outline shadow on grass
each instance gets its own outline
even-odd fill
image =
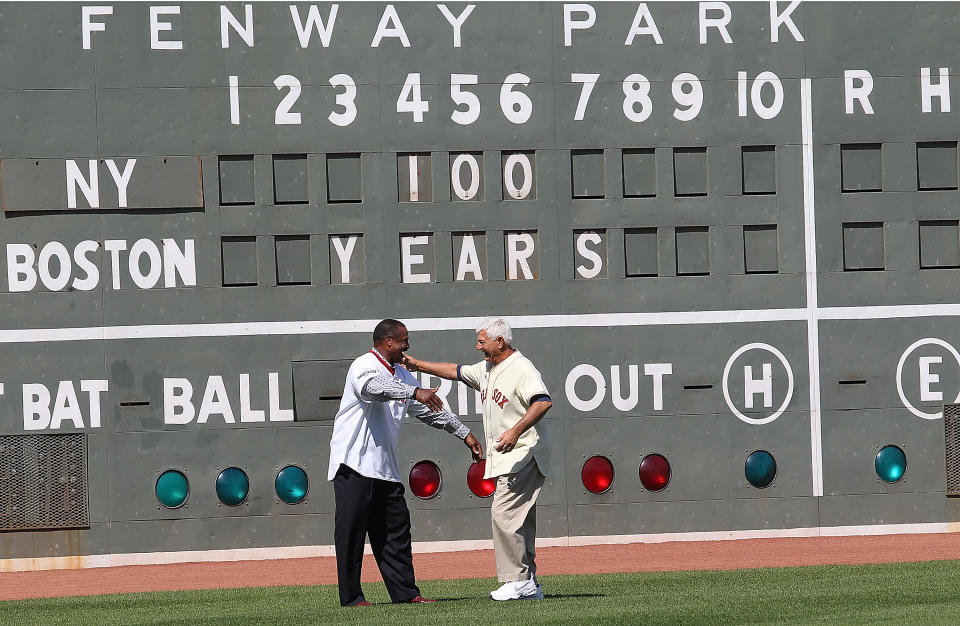
[[[554,599],[577,598],[604,598],[608,596],[606,594],[596,593],[580,593],[578,594],[544,594],[544,599]]]

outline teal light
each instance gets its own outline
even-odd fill
[[[241,504],[246,500],[249,490],[249,481],[245,471],[235,467],[231,467],[223,470],[218,476],[216,480],[216,492],[219,499],[222,503],[228,506],[237,506]]]
[[[746,458],[744,471],[746,478],[751,485],[757,488],[764,488],[770,485],[776,476],[777,466],[775,458],[768,452],[764,450],[758,450],[753,452]]]
[[[887,445],[880,449],[875,460],[875,470],[880,479],[888,483],[895,483],[902,479],[906,470],[907,461],[906,456],[902,449],[894,445]]]
[[[157,479],[155,490],[158,501],[166,508],[174,509],[183,505],[187,500],[189,493],[189,484],[185,475],[180,471],[171,469],[163,472]]]
[[[277,475],[275,482],[275,487],[277,495],[282,501],[288,504],[297,504],[304,500],[308,490],[308,480],[307,475],[303,469],[297,466],[290,465],[283,468]]]

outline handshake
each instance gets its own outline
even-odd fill
[[[443,400],[436,394],[440,387],[430,388],[417,387],[414,392],[413,399],[428,407],[431,411],[438,412],[444,409]],[[468,433],[464,441],[465,445],[470,449],[474,461],[479,462],[483,457],[483,452],[480,443],[472,433]],[[418,362],[415,358],[404,355],[402,363],[409,371],[414,372],[418,371],[417,366]]]

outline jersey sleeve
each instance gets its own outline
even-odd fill
[[[482,361],[478,363],[470,365],[458,365],[458,378],[464,383],[475,390],[480,391],[486,371],[486,361]]]
[[[549,396],[549,393],[538,370],[531,365],[528,365],[521,375],[516,388],[516,392],[524,407],[529,407],[533,398],[537,396]]]
[[[360,362],[355,362],[348,372],[347,379],[353,390],[356,397],[362,401],[369,402],[369,398],[363,398],[363,392],[364,386],[371,380],[381,374],[372,364]]]

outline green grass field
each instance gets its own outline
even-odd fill
[[[372,607],[340,609],[335,586],[266,588],[130,594],[20,601],[0,603],[0,624],[138,625],[143,624],[282,624],[347,623],[495,625],[541,623],[660,623],[845,623],[960,623],[960,560],[904,564],[569,576],[542,577],[546,600],[496,603],[486,597],[496,583],[491,579],[420,581],[422,592],[439,600],[435,605],[390,605],[383,584],[364,585]]]

